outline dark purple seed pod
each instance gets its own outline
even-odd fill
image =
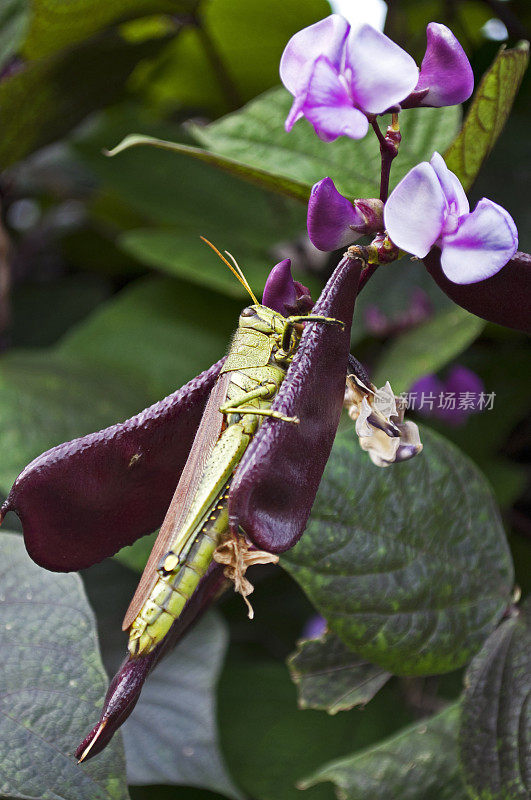
[[[345,328],[316,322],[306,324],[298,349],[272,408],[286,416],[299,418],[299,425],[268,418],[264,421],[244,455],[233,480],[229,497],[229,519],[233,530],[243,529],[249,539],[256,547],[275,553],[290,549],[298,540],[304,531],[333,442],[342,409],[350,344],[350,331],[358,283],[363,263],[359,258],[343,257],[314,307],[311,313],[341,320]]]
[[[223,363],[224,358],[176,392],[125,422],[52,448],[31,462],[17,478],[1,511],[2,519],[8,511],[14,511],[22,522],[26,546],[31,557],[42,567],[56,571],[68,571],[82,569],[100,561],[159,527],[163,520],[188,455],[207,400]]]
[[[430,274],[441,289],[455,302],[467,310],[486,320],[527,333],[531,333],[531,258],[529,254],[517,251],[511,260],[497,273],[489,278],[472,284],[456,284],[449,280],[442,271],[440,260],[440,250],[434,247],[423,260]]]
[[[126,659],[111,682],[105,698],[100,718],[75,751],[75,757],[82,761],[93,757],[103,750],[119,727],[124,723],[133,710],[138,700],[144,683],[149,674],[156,665],[184,636],[218,597],[228,584],[223,574],[223,566],[212,563],[179,617],[174,623],[165,639],[147,656]]]

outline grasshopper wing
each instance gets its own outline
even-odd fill
[[[92,565],[159,527],[163,520],[193,442],[206,403],[223,364],[221,360],[173,394],[125,422],[52,448],[31,462],[17,478],[1,511],[2,518],[9,511],[15,511],[21,520],[28,553],[40,565],[55,572],[77,570]]]
[[[294,546],[304,531],[334,439],[342,408],[350,343],[350,331],[357,288],[362,265],[361,260],[344,258],[334,272],[311,313],[335,318],[344,322],[344,328],[307,322],[297,352],[272,407],[286,416],[299,418],[300,424],[294,425],[271,419],[264,421],[245,454],[233,480],[229,497],[229,518],[232,530],[236,531],[241,527],[255,546],[273,553],[281,552]]]
[[[224,418],[219,409],[226,399],[227,387],[230,380],[229,372],[221,375],[211,392],[186,462],[157,538],[136,591],[126,613],[123,623],[123,630],[129,628],[148,596],[158,576],[156,570],[163,556],[171,547],[178,553],[175,542],[193,501],[196,489],[207,461],[221,433]]]

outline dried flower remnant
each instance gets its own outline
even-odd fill
[[[254,611],[247,597],[254,592],[254,587],[246,577],[246,572],[249,567],[254,565],[277,564],[279,560],[278,555],[254,548],[247,542],[244,536],[230,532],[222,540],[216,549],[213,558],[215,562],[224,566],[224,575],[234,586],[234,591],[242,596],[247,606],[249,619],[254,619]]]
[[[368,452],[373,463],[380,467],[386,467],[394,463],[408,460],[421,452],[422,448],[418,427],[413,421],[403,421],[407,403],[403,398],[395,396],[389,383],[378,389],[369,381],[362,378],[357,368],[355,372],[349,372],[347,378],[344,403],[349,415],[356,423],[356,431],[362,449]]]

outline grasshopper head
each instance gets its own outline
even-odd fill
[[[239,326],[243,328],[248,328],[268,334],[281,334],[286,326],[286,320],[281,314],[261,304],[254,304],[243,309],[240,315],[239,322]]]

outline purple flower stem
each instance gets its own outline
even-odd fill
[[[360,277],[357,290],[357,297],[365,285],[375,272],[380,264],[377,263],[372,263],[367,265],[362,271]]]
[[[369,121],[378,139],[380,145],[381,163],[380,200],[385,203],[387,199],[389,190],[389,181],[392,162],[398,153],[398,149],[401,139],[398,123],[398,114],[392,114],[392,124],[388,127],[386,135],[384,136],[379,126],[375,116],[369,117]]]

